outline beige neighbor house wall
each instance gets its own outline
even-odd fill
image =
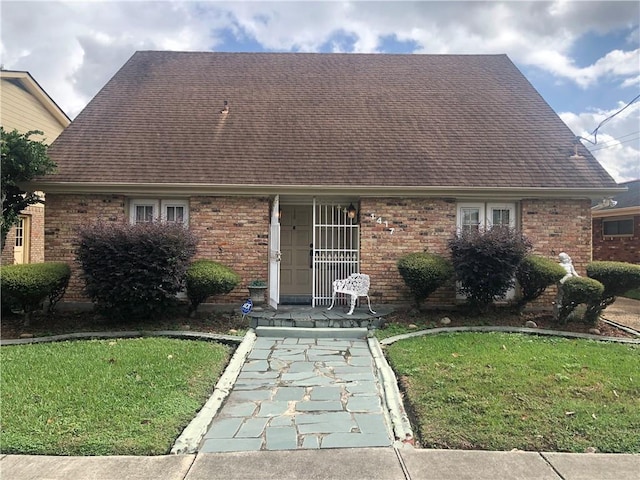
[[[21,134],[33,130],[41,130],[44,135],[33,135],[31,139],[42,141],[48,144],[53,142],[70,122],[68,118],[31,76],[28,72],[4,71],[0,72],[0,123],[6,131],[18,130]],[[25,254],[27,263],[36,263],[44,261],[44,215],[45,209],[43,203],[27,207],[22,213],[29,227],[30,238],[26,239],[25,244],[30,248]],[[2,254],[1,261],[3,265],[14,263],[15,257],[14,253],[16,233],[15,226],[9,233]]]
[[[379,303],[409,304],[412,300],[395,266],[398,258],[407,253],[426,250],[448,256],[448,242],[456,228],[456,201],[452,199],[412,198],[363,198],[360,202],[360,228],[361,271],[370,275],[372,302]],[[216,303],[237,304],[246,297],[246,284],[255,278],[267,278],[269,221],[270,203],[267,197],[199,196],[189,198],[189,228],[200,238],[196,258],[205,258],[218,261],[233,268],[242,278],[242,282],[231,294],[210,300]],[[591,259],[590,201],[586,200],[531,200],[518,201],[517,206],[522,230],[533,243],[534,253],[554,258],[562,251],[567,251],[572,257],[579,273],[584,274],[584,268]],[[50,194],[47,199],[46,261],[64,261],[72,265],[73,274],[64,301],[87,301],[83,294],[79,268],[74,261],[74,243],[78,226],[85,225],[88,218],[110,222],[127,221],[127,201],[123,195],[74,195]],[[441,289],[428,299],[428,305],[437,306],[453,305],[456,301],[453,285]],[[550,308],[555,292],[553,287],[539,303]],[[375,221],[380,217],[383,223]]]

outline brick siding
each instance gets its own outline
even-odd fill
[[[247,284],[256,279],[267,280],[268,275],[269,217],[270,207],[268,198],[238,197],[192,197],[190,201],[190,229],[198,236],[199,241],[196,258],[204,258],[219,262],[230,267],[241,276],[241,284],[228,295],[208,300],[217,303],[238,303],[248,297]]]
[[[123,196],[113,195],[69,195],[47,194],[47,207],[45,223],[45,260],[66,262],[71,266],[72,275],[63,301],[88,301],[82,293],[84,284],[80,277],[80,267],[75,261],[74,244],[77,237],[77,229],[90,223],[99,221],[119,223],[125,221],[125,200]]]
[[[593,219],[593,259],[601,261],[614,261],[640,264],[640,215],[633,216],[633,236],[603,236],[603,221],[607,218],[597,218]]]
[[[410,252],[425,251],[449,256],[447,242],[455,232],[456,220],[456,201],[451,199],[411,198],[403,199],[363,198],[360,202],[361,270],[371,276],[371,298],[376,303],[411,303],[411,297],[397,270],[396,263],[401,256]],[[216,197],[200,196],[189,198],[190,228],[199,238],[196,258],[205,258],[220,262],[233,268],[242,278],[241,283],[231,294],[210,300],[216,303],[238,303],[247,296],[246,284],[255,279],[267,279],[268,273],[269,199],[265,197]],[[544,200],[526,199],[517,204],[523,232],[533,243],[533,252],[556,260],[559,253],[565,251],[571,256],[578,272],[584,276],[586,264],[591,260],[591,223],[590,204],[588,200]],[[119,222],[126,219],[125,197],[110,195],[59,195],[51,194],[47,196],[46,243],[45,257],[47,261],[66,261],[72,265],[73,274],[65,301],[84,301],[78,267],[74,264],[74,242],[76,227],[101,218],[105,221]],[[427,301],[428,305],[453,305],[455,301],[454,285],[448,285],[433,294]],[[543,306],[550,306],[556,291],[554,287],[538,303]]]

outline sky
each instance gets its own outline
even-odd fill
[[[0,62],[5,70],[28,71],[70,118],[74,118],[136,50],[280,52],[306,52],[446,54],[507,54],[537,90],[618,183],[640,178],[640,7],[640,1],[513,1],[509,2],[455,1],[436,2],[368,1],[288,1],[282,2],[250,1],[13,1],[1,0],[0,5]]]

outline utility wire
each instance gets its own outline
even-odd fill
[[[601,127],[630,106],[634,103],[640,98],[640,94],[635,97],[623,107],[600,122],[596,128],[592,131],[590,135],[594,136],[594,142],[588,139],[580,136],[576,137],[579,139],[585,140],[590,143],[594,145],[598,144],[597,137],[598,131]]]
[[[591,153],[606,149],[615,147],[622,144],[631,142],[640,139],[640,136],[622,141],[620,141],[610,145],[605,145],[598,148],[594,148],[589,150]]]

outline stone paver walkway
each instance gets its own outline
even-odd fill
[[[375,366],[366,339],[342,338],[308,338],[258,337],[223,407],[217,414],[204,437],[198,451],[202,453],[241,451],[307,449],[353,447],[382,447],[392,445],[391,430],[385,415],[381,398],[382,388],[375,372]]]

